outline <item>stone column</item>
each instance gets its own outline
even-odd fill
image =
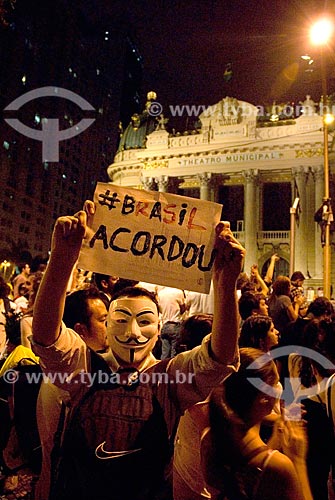
[[[168,192],[169,190],[169,177],[165,175],[163,175],[161,176],[156,178],[156,180],[158,187],[158,191],[163,192]]]
[[[200,199],[203,200],[211,201],[211,192],[212,178],[212,174],[210,173],[205,172],[205,173],[198,174],[198,179],[200,183]]]
[[[141,177],[141,182],[145,190],[157,190],[157,186],[153,177]]]
[[[243,172],[243,176],[245,180],[244,189],[244,218],[245,240],[246,255],[244,268],[247,273],[250,274],[250,269],[252,265],[258,263],[257,254],[257,232],[259,216],[257,209],[256,196],[257,191],[258,173],[258,169],[251,169]]]
[[[298,196],[300,200],[298,213],[296,218],[295,233],[295,262],[293,271],[301,271],[307,277],[308,256],[307,219],[307,212],[306,186],[308,178],[308,171],[303,167],[292,167],[292,175],[298,190]]]
[[[324,166],[320,165],[313,167],[312,171],[314,176],[315,188],[315,202],[314,213],[321,207],[323,201],[324,191]],[[314,241],[315,249],[315,274],[313,278],[323,279],[323,250],[321,244],[321,232],[320,227],[317,227],[315,229],[315,243]],[[317,226],[317,222],[313,224]]]

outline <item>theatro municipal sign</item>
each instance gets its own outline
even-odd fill
[[[278,160],[283,159],[284,153],[277,151],[273,151],[269,152],[261,152],[239,153],[232,153],[200,157],[188,158],[177,161],[180,166],[210,165],[217,164],[228,164],[252,161],[265,161]]]

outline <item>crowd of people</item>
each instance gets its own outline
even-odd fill
[[[0,498],[49,500],[225,500],[328,500],[332,498],[331,473],[334,457],[335,386],[332,381],[335,370],[335,328],[333,305],[327,297],[319,297],[307,304],[303,286],[304,276],[297,270],[291,277],[275,275],[277,255],[273,254],[265,277],[261,276],[255,264],[249,274],[242,272],[245,250],[234,237],[228,222],[220,222],[216,228],[216,252],[210,294],[204,294],[96,273],[74,273],[87,225],[87,217],[94,213],[94,203],[87,203],[84,211],[57,219],[52,237],[50,258],[46,269],[31,273],[27,262],[21,265],[11,287],[0,279],[1,349],[0,382],[0,419],[7,422],[0,434],[2,480]],[[8,373],[23,370],[25,379],[24,393],[32,379],[36,384],[34,398],[25,406],[20,420],[17,382],[9,384]],[[27,446],[34,425],[37,439]],[[27,405],[34,413],[34,418],[28,419]],[[29,380],[31,373],[39,376]]]

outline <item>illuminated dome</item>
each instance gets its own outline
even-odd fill
[[[150,113],[152,104],[156,101],[157,97],[156,93],[153,90],[147,93],[147,100],[145,108],[141,114],[136,113],[131,117],[131,121],[124,131],[121,134],[118,151],[119,152],[124,150],[145,148],[147,136],[156,129],[158,114],[151,112]]]

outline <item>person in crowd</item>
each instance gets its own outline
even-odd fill
[[[212,330],[213,318],[213,314],[208,314],[200,313],[188,317],[187,319],[183,321],[181,330],[180,339],[177,345],[177,353],[192,349],[197,346],[201,344],[206,335],[210,334]]]
[[[285,328],[291,321],[295,321],[298,317],[299,308],[305,299],[301,296],[297,296],[293,305],[290,299],[291,283],[289,278],[285,276],[278,276],[273,285],[273,291],[268,302],[269,310],[269,314],[273,320],[276,329],[278,329],[281,335]]]
[[[275,328],[272,319],[267,315],[250,315],[244,322],[242,326],[239,341],[239,347],[251,347],[262,350],[264,352],[269,352],[274,347],[278,345],[279,339],[279,332]]]
[[[176,288],[164,286],[158,293],[158,298],[161,314],[162,327],[160,335],[162,343],[162,348],[161,359],[165,359],[173,357],[176,355],[176,351],[177,345],[180,341],[180,337],[184,312],[186,309],[184,291]]]
[[[13,429],[10,434],[5,450],[6,460],[6,478],[4,484],[4,491],[10,492],[14,495],[24,489],[30,492],[34,484],[36,475],[39,471],[40,461],[39,443],[35,409],[38,390],[38,386],[34,388],[27,383],[27,388],[23,387],[25,382],[18,381],[18,389],[13,388],[12,396],[9,400],[10,413],[13,419],[12,425]],[[21,313],[16,322],[12,324],[12,332],[7,332],[8,342],[7,352],[9,355],[1,370],[2,378],[7,370],[17,370],[17,379],[21,370],[24,370],[24,366],[30,366],[36,376],[40,374],[38,370],[38,359],[31,350],[28,338],[31,334],[33,304],[43,273],[39,272],[29,276],[26,282],[19,285],[27,287],[29,295],[28,300],[28,306],[23,314],[17,307],[15,314]],[[25,480],[16,470],[24,465],[26,469],[26,476]],[[22,392],[27,393],[26,400],[22,402]],[[23,445],[27,435],[28,449]],[[25,404],[29,399],[29,409]],[[29,451],[31,444],[34,452]],[[21,428],[24,420],[24,429]]]
[[[260,293],[267,297],[269,293],[269,289],[268,284],[264,281],[259,272],[258,266],[259,265],[255,264],[251,266],[250,274],[250,278],[245,272],[241,273],[237,281],[238,298],[240,298],[243,293],[248,292]],[[271,271],[267,271],[268,280],[270,275],[272,276]],[[273,274],[273,269],[271,265],[272,272]],[[276,261],[273,258],[272,261]]]
[[[280,390],[278,385],[279,377],[275,364],[270,358],[264,359],[264,353],[254,348],[241,348],[240,353],[241,364],[238,372],[233,373],[214,389],[206,400],[195,405],[187,410],[181,420],[179,427],[185,427],[182,436],[177,432],[175,450],[174,473],[174,500],[193,500],[226,498],[230,500],[242,499],[247,500],[275,499],[292,500],[300,499],[312,500],[305,466],[306,440],[303,425],[299,422],[290,422],[279,418],[273,441],[280,442],[285,454],[275,450],[263,442],[259,434],[260,423],[271,411]],[[251,383],[249,378],[255,378],[263,383],[270,390],[265,393],[258,386]]]
[[[258,265],[254,263],[251,267],[250,276],[250,280],[253,285],[256,292],[259,292],[266,296],[268,295],[269,289],[268,287],[262,278],[259,272]]]
[[[306,314],[302,317],[299,315],[296,320],[290,322],[282,332],[280,343],[281,346],[288,345],[300,345],[305,327],[312,319],[324,320],[330,322],[334,310],[331,301],[325,297],[316,297],[308,306]],[[305,306],[304,302],[298,307]]]
[[[29,293],[31,287],[31,283],[29,279],[28,277],[28,279],[25,283],[21,283],[19,286],[19,295],[14,301],[14,302],[16,306],[16,311],[19,312],[23,312],[27,309],[28,305],[28,301]]]
[[[247,292],[245,291],[250,291],[254,292],[255,288],[253,284],[252,284],[248,275],[246,272],[241,272],[237,280],[236,286],[238,299],[241,297],[242,293]]]
[[[271,285],[273,281],[274,271],[275,273],[275,267],[276,263],[280,260],[280,258],[276,253],[271,256],[269,265],[266,272],[264,279],[265,284],[270,288]]]
[[[30,286],[28,301],[28,305],[20,322],[21,338],[21,345],[31,348],[30,338],[32,334],[32,326],[34,306],[35,301],[38,289],[40,285],[43,276],[43,272],[39,271],[29,276],[29,280],[25,283],[29,282],[29,288]]]
[[[237,370],[239,361],[237,348],[238,318],[235,285],[246,252],[234,237],[227,223],[219,223],[216,229],[216,243],[217,252],[213,268],[213,278],[215,293],[215,307],[212,334],[193,350],[181,353],[167,363],[163,371],[174,379],[177,373],[192,374],[192,382],[181,384],[163,383],[156,386],[156,399],[162,409],[169,434],[175,427],[179,413],[208,395],[209,391],[233,371]],[[57,220],[53,233],[50,260],[42,281],[35,304],[33,324],[33,349],[39,356],[42,367],[48,373],[67,372],[66,381],[57,379],[57,385],[69,392],[74,414],[79,410],[76,404],[82,397],[88,396],[88,385],[78,378],[80,373],[90,373],[93,360],[84,341],[71,329],[62,324],[66,286],[73,266],[77,260],[86,229],[86,212],[82,211],[74,216],[62,217]],[[108,360],[108,366],[115,372],[120,368],[140,372],[156,366],[157,362],[151,352],[159,332],[160,325],[158,307],[155,297],[146,290],[134,287],[119,291],[110,305],[108,317],[108,340],[116,361]],[[118,474],[108,474],[102,482],[99,469],[95,469],[92,465],[85,469],[85,462],[81,462],[77,472],[81,472],[80,481],[71,467],[61,468],[58,485],[62,485],[60,498],[109,498],[112,490],[115,497],[122,500],[153,499],[156,476],[141,469],[142,463],[131,469],[132,481],[125,482],[124,478],[129,474],[129,468]],[[129,432],[135,433],[137,423],[146,418],[143,410],[138,414],[140,421],[134,419],[134,396],[145,389],[141,384],[133,392],[119,387],[116,393],[110,389],[109,396],[123,394],[118,407],[101,426],[97,417],[91,415],[91,424],[95,430],[90,435],[90,444],[93,451],[92,460],[97,468],[96,458],[101,466],[107,462],[99,459],[100,454],[129,455],[134,459],[137,455],[132,443],[124,443],[122,448],[111,450],[113,440],[126,439],[125,432],[116,432],[115,425],[122,415],[126,424],[129,411]],[[66,465],[80,462],[81,453],[76,455],[77,447],[71,447],[71,454]],[[94,206],[90,204],[85,206],[89,213],[94,213]],[[103,401],[108,391],[96,394]],[[150,456],[156,461],[161,458],[152,451]],[[157,438],[154,443],[155,451],[161,443]],[[80,439],[76,445],[81,448],[84,442]],[[115,401],[109,410],[115,410]],[[133,410],[128,410],[130,402]]]
[[[33,273],[40,272],[44,272],[46,268],[48,261],[48,257],[47,257],[40,255],[36,255],[32,260],[31,264],[31,268],[30,272]]]
[[[247,347],[258,349],[265,353],[269,353],[274,348],[278,345],[279,339],[279,332],[275,328],[272,319],[266,315],[252,315],[244,321],[241,330],[239,341],[240,348]],[[275,422],[281,413],[280,403],[280,399],[278,398],[271,412],[262,422],[261,433],[262,438],[268,440],[272,432],[273,426]],[[282,391],[282,386],[280,383],[280,387]]]
[[[308,310],[309,304],[306,298],[304,298],[304,302],[299,306],[298,318],[305,318],[307,314]]]
[[[242,294],[238,303],[239,311],[242,321],[244,321],[252,315],[268,315],[268,307],[267,303],[266,298],[262,293],[253,292],[249,291]]]
[[[98,289],[92,285],[86,288],[75,291],[66,296],[63,319],[66,324],[76,332],[89,348],[99,353],[105,358],[111,358],[112,354],[107,341],[107,310]],[[52,461],[52,451],[54,447],[54,440],[62,412],[67,413],[70,400],[68,391],[63,390],[50,382],[43,381],[40,390],[37,402],[38,427],[42,446],[42,464],[41,473],[35,489],[35,500],[47,500],[50,494],[51,472],[54,468]]]
[[[213,285],[211,281],[210,290],[208,294],[192,291],[187,291],[186,294],[185,305],[188,316],[193,316],[197,314],[213,314],[214,310],[214,294]]]
[[[115,284],[117,283],[119,278],[116,276],[112,276],[104,274],[98,273],[94,273],[93,278],[94,283],[101,292],[101,297],[105,304],[107,309],[108,310]]]
[[[310,322],[314,319],[330,322],[333,312],[333,307],[331,301],[325,297],[316,297],[309,305],[305,316],[303,317],[298,316],[296,320],[289,323],[281,333],[279,347],[291,346],[290,351],[293,355],[295,352],[295,346],[300,346],[305,344],[304,335],[305,329]],[[278,359],[280,376],[282,383],[284,383],[285,378],[289,378],[288,356],[281,356],[279,360]],[[290,364],[291,362],[297,358],[291,358]],[[292,394],[294,398],[295,389]]]
[[[280,498],[284,500],[312,500],[306,468],[306,434],[303,422],[281,421],[277,429],[282,432],[281,444],[285,454],[273,449],[262,441],[259,434],[259,425],[274,405],[279,379],[275,364],[270,360],[265,364],[258,349],[240,349],[241,365],[239,371],[226,379],[224,383],[213,390],[206,408],[209,424],[202,437],[201,454],[204,476],[214,498],[218,498],[217,492],[225,495],[230,500],[241,498],[252,500],[264,499],[273,500]],[[272,394],[265,393],[250,382],[250,377],[255,377],[272,389]]]
[[[14,301],[19,295],[19,285],[26,282],[29,276],[30,272],[30,265],[27,263],[23,263],[18,265],[19,270],[20,272],[18,275],[14,277],[13,282],[13,295]]]
[[[0,359],[2,359],[6,354],[7,338],[5,325],[7,320],[6,316],[13,311],[16,311],[16,306],[14,302],[9,299],[10,288],[8,284],[4,280],[1,276],[0,279]]]
[[[304,284],[305,277],[301,271],[295,271],[291,276],[291,284],[290,297],[293,304],[294,304],[295,298],[295,297],[304,295],[303,282]]]
[[[328,500],[328,480],[330,471],[335,458],[334,431],[332,417],[334,394],[333,383],[335,363],[335,323],[323,320],[313,319],[305,326],[302,346],[311,349],[312,356],[289,354],[289,371],[292,387],[296,398],[302,403],[304,410],[304,419],[307,423],[308,440],[309,444],[307,458],[307,467],[310,484],[314,500]]]
[[[138,281],[107,275],[106,274],[94,273],[93,280],[95,284],[101,293],[101,298],[104,302],[108,311],[110,303],[112,299],[112,295],[122,289],[130,286],[134,286],[138,284]]]

